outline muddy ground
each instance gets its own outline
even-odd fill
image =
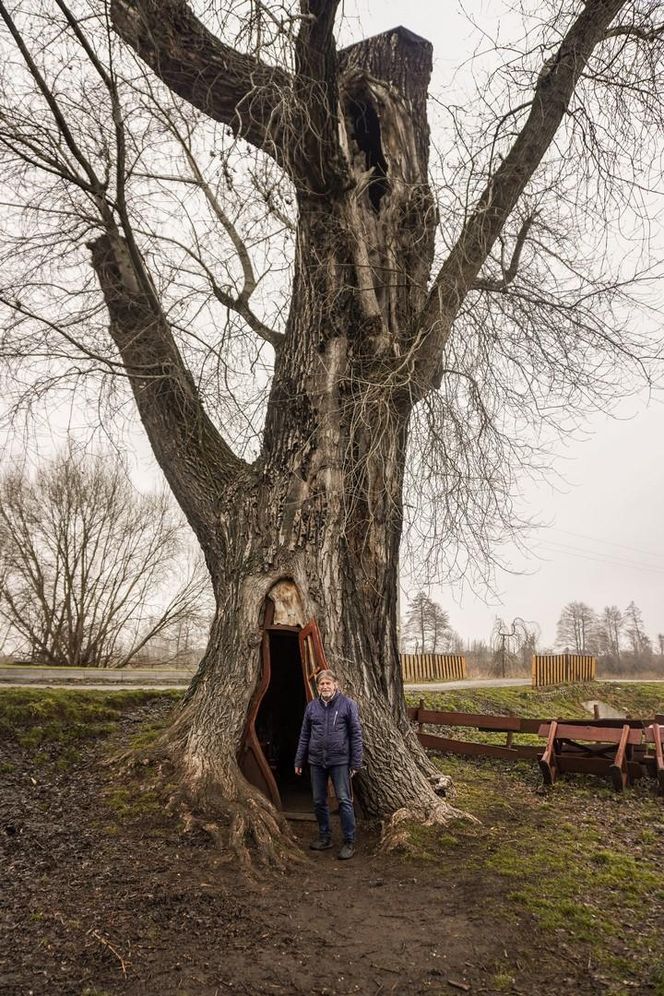
[[[147,798],[137,803],[134,790],[117,784],[113,767],[99,767],[99,758],[109,756],[109,737],[100,737],[71,749],[58,744],[24,745],[0,741],[1,928],[0,933],[0,993],[10,996],[132,994],[322,994],[455,993],[586,994],[607,992],[604,983],[594,975],[584,948],[562,945],[517,908],[501,880],[451,856],[443,864],[376,854],[376,837],[364,827],[355,859],[339,863],[333,851],[306,857],[306,863],[285,874],[247,879],[203,838],[188,838]],[[157,718],[168,705],[157,701],[132,709],[109,736],[121,743],[144,722]],[[292,824],[304,849],[313,831],[312,824]],[[625,992],[651,992],[630,982]]]

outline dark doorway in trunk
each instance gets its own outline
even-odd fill
[[[307,768],[300,777],[294,774],[294,761],[302,720],[307,702],[299,642],[297,632],[272,629],[267,631],[270,676],[268,685],[259,707],[255,723],[256,735],[276,783],[281,801],[281,809],[287,812],[310,812],[312,807],[310,779]]]
[[[319,630],[314,618],[301,625],[302,611],[295,585],[286,578],[274,585],[266,599],[262,615],[261,665],[258,685],[249,707],[245,729],[238,749],[238,764],[245,778],[290,817],[313,819],[310,776],[306,768],[301,776],[295,776],[294,762],[302,721],[307,702],[315,695],[315,674],[328,666]]]

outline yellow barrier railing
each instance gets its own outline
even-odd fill
[[[592,655],[585,655],[565,653],[556,655],[532,655],[532,687],[550,685],[569,684],[596,680],[597,659]]]
[[[436,680],[442,681],[446,680],[463,679],[467,677],[467,670],[465,658],[461,655],[451,654],[401,654],[401,661],[402,673],[405,682]]]

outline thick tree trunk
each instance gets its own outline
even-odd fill
[[[435,794],[434,783],[440,778],[421,750],[406,718],[396,636],[396,557],[401,526],[400,492],[405,432],[386,432],[369,456],[370,467],[381,468],[380,483],[358,495],[343,471],[343,447],[336,443],[338,473],[334,473],[318,447],[304,454],[293,435],[282,435],[281,442],[294,456],[289,470],[274,479],[263,470],[225,521],[227,539],[224,578],[217,586],[218,607],[206,656],[169,739],[188,810],[207,821],[218,820],[229,830],[233,846],[243,855],[247,839],[277,860],[275,834],[285,828],[259,793],[245,783],[235,761],[250,707],[261,673],[261,612],[270,589],[278,580],[289,579],[296,584],[306,617],[316,617],[322,632],[326,655],[346,691],[359,702],[365,740],[365,766],[358,780],[359,797],[367,815],[383,820],[389,828],[395,812],[415,818],[444,820],[455,813]]]
[[[206,553],[218,602],[208,649],[182,711],[165,741],[188,813],[227,833],[232,846],[244,859],[248,840],[275,861],[287,830],[273,808],[242,777],[236,759],[249,707],[260,677],[260,613],[269,590],[281,578],[296,584],[306,617],[318,620],[328,658],[346,692],[359,701],[367,758],[357,786],[366,814],[383,819],[388,830],[403,816],[444,821],[456,812],[435,793],[442,780],[421,749],[407,721],[397,643],[397,569],[402,526],[402,491],[411,397],[411,372],[418,344],[417,319],[425,306],[436,220],[427,180],[428,138],[426,92],[431,67],[431,46],[400,28],[340,53],[336,106],[340,138],[325,194],[325,169],[310,188],[303,173],[297,180],[299,218],[292,303],[286,332],[277,352],[261,456],[253,467],[242,466],[209,432],[208,421],[190,416],[196,401],[193,383],[174,356],[155,382],[152,365],[142,380],[150,343],[159,335],[164,356],[172,356],[172,342],[164,317],[142,291],[126,282],[123,244],[114,236],[94,244],[93,257],[113,320],[111,331],[130,370],[137,404],[157,456]]]
[[[347,692],[359,702],[366,741],[366,765],[357,785],[366,813],[386,820],[403,809],[418,818],[443,818],[450,813],[433,790],[432,777],[439,777],[420,749],[406,716],[396,634],[397,563],[402,521],[401,499],[408,413],[396,405],[388,392],[356,381],[347,331],[352,328],[353,296],[344,316],[337,292],[333,314],[346,334],[329,336],[321,351],[303,350],[298,358],[280,358],[267,426],[265,456],[245,478],[220,516],[218,526],[224,562],[214,569],[218,607],[209,646],[185,708],[172,734],[187,799],[192,808],[210,814],[229,805],[239,827],[255,834],[258,844],[269,837],[265,822],[274,830],[264,804],[244,783],[235,762],[250,703],[260,677],[261,611],[270,588],[285,577],[296,584],[306,617],[315,617],[322,632],[327,657]],[[320,286],[321,271],[329,282],[337,271],[331,264],[313,270],[309,262],[298,271],[300,279],[291,321],[302,325],[302,335],[288,338],[300,345],[306,329],[319,328],[333,288]],[[240,814],[249,805],[253,817]],[[289,402],[297,390],[300,403]]]
[[[402,526],[402,491],[410,402],[398,375],[409,346],[396,343],[395,332],[409,329],[404,314],[415,314],[425,286],[392,269],[384,287],[375,269],[363,287],[359,257],[368,243],[365,228],[385,228],[379,247],[403,241],[405,210],[396,193],[387,219],[376,216],[366,190],[362,207],[354,190],[325,206],[302,199],[292,309],[284,344],[278,356],[266,424],[263,455],[220,518],[225,563],[216,570],[218,609],[210,646],[176,732],[184,782],[193,805],[204,796],[207,809],[213,796],[253,807],[253,818],[242,817],[240,825],[260,840],[268,836],[265,812],[242,782],[234,761],[260,672],[260,612],[268,592],[280,578],[295,582],[307,617],[315,617],[322,632],[326,653],[346,692],[359,702],[366,747],[366,765],[358,780],[358,792],[366,814],[383,820],[389,835],[395,815],[443,821],[457,813],[436,794],[443,780],[420,748],[406,716],[397,640],[397,569]],[[432,241],[433,218],[422,216],[415,230],[422,267],[422,241]]]

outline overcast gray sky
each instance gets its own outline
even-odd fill
[[[555,639],[555,626],[562,604],[572,600],[584,601],[598,610],[611,603],[623,608],[633,599],[642,610],[647,630],[653,639],[664,630],[664,466],[661,441],[664,428],[664,409],[661,404],[632,401],[621,405],[621,418],[597,417],[592,424],[593,435],[585,442],[570,442],[564,458],[555,464],[567,481],[526,491],[529,512],[546,525],[535,533],[532,541],[533,557],[527,560],[515,550],[513,556],[514,567],[529,572],[515,576],[502,572],[497,579],[501,597],[489,606],[469,592],[435,590],[434,596],[445,604],[455,628],[466,638],[489,636],[496,613],[508,621],[517,616],[540,623],[543,641],[550,646]]]

